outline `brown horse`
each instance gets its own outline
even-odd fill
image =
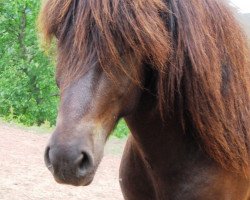
[[[103,148],[110,133],[120,118],[124,117],[132,133],[127,142],[120,169],[120,182],[124,198],[128,200],[248,200],[250,195],[250,91],[249,52],[246,39],[228,5],[221,0],[48,0],[42,9],[39,23],[45,41],[50,43],[53,37],[57,45],[57,82],[61,92],[61,100],[56,129],[46,150],[45,157],[46,164],[58,182],[75,185],[89,185],[103,156]]]

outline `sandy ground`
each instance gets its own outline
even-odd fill
[[[43,152],[49,137],[49,134],[39,134],[34,131],[29,131],[0,122],[0,199],[3,200],[78,200],[123,200],[119,185],[118,174],[119,164],[125,141],[124,140],[110,139],[105,150],[105,155],[93,182],[89,187],[74,187],[57,184],[50,173],[46,168],[43,161]]]

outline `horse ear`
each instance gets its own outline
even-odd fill
[[[229,7],[219,0],[207,1],[171,1],[171,4],[177,25],[176,36],[177,37],[174,52],[176,52],[172,59],[171,66],[169,69],[168,86],[171,94],[176,93],[175,91],[182,91],[178,98],[182,104],[180,107],[184,118],[187,116],[191,117],[191,122],[195,132],[205,151],[220,164],[226,169],[235,171],[236,173],[248,172],[249,166],[250,126],[250,106],[249,71],[250,67],[249,62],[249,53],[246,43],[246,39],[239,26]]]

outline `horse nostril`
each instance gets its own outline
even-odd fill
[[[90,153],[89,153],[85,151],[79,151],[73,148],[61,148],[48,146],[45,151],[44,157],[45,163],[50,172],[56,177],[56,180],[63,180],[65,183],[65,180],[71,181],[72,178],[82,179],[86,177],[90,174],[92,173],[93,167],[93,159]]]
[[[77,161],[79,173],[79,176],[83,176],[88,172],[91,167],[93,163],[91,156],[87,153],[86,152],[82,152],[82,153],[78,160]]]
[[[51,172],[53,167],[52,165],[49,154],[50,150],[50,147],[47,147],[45,151],[45,153],[44,157],[45,163],[47,167]]]

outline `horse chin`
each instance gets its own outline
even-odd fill
[[[60,179],[60,178],[54,176],[55,181],[60,184],[68,185],[77,186],[89,186],[93,181],[95,173],[91,174],[89,174],[89,175],[83,178],[73,179],[68,180],[64,179]]]

